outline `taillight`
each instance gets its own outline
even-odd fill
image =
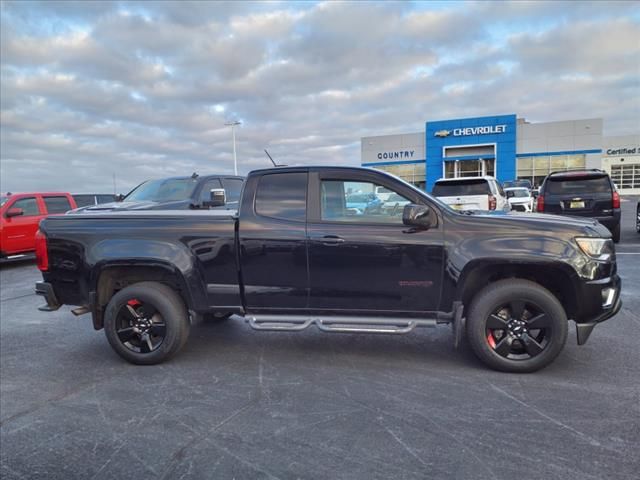
[[[37,266],[40,271],[47,271],[49,268],[49,264],[47,246],[47,241],[46,237],[42,231],[38,230],[35,236],[35,252],[36,254]]]
[[[539,195],[537,199],[537,207],[536,207],[538,212],[544,212],[544,206],[545,208],[544,201],[544,197],[541,195]]]
[[[618,192],[614,190],[613,192],[612,199],[613,208],[620,208],[620,197]]]
[[[489,206],[489,210],[496,210],[497,206],[497,202],[496,197],[492,195],[488,195]]]

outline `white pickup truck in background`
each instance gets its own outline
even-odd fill
[[[459,210],[502,210],[506,211],[510,210],[510,206],[505,194],[500,184],[494,177],[488,176],[481,177],[471,177],[444,179],[438,180],[433,187],[432,194],[439,199],[453,208]]]

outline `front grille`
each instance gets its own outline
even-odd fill
[[[522,205],[513,205],[512,210],[516,211],[525,212],[526,212],[526,207]]]

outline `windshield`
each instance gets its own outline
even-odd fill
[[[450,181],[436,182],[433,189],[432,194],[439,197],[477,195],[486,195],[491,193],[489,185],[487,181],[483,179],[478,179],[476,180],[468,180]]]
[[[517,188],[515,189],[507,189],[505,190],[507,194],[511,193],[512,195],[510,196],[521,198],[530,196],[529,195],[529,193],[527,189],[521,188]]]
[[[607,176],[599,176],[601,177],[581,178],[558,178],[557,180],[553,178],[548,178],[548,183],[545,187],[546,193],[555,194],[569,194],[574,195],[586,193],[611,193],[611,186]]]
[[[197,183],[197,179],[188,178],[182,179],[168,179],[148,181],[140,185],[125,197],[123,201],[146,201],[161,202],[187,200],[190,197]]]
[[[0,207],[2,206],[8,201],[9,197],[5,196],[0,196]]]

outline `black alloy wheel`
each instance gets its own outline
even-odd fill
[[[116,333],[121,343],[127,348],[137,353],[149,353],[157,349],[161,345],[165,338],[166,332],[166,325],[163,319],[154,306],[148,303],[144,304],[139,300],[134,298],[129,300],[122,306],[117,314],[116,323]]]
[[[528,359],[540,355],[549,344],[549,339],[552,335],[551,322],[546,313],[538,306],[531,302],[526,302],[519,300],[513,300],[506,304],[497,307],[487,320],[486,336],[489,346],[499,355],[505,358],[516,360]]]
[[[536,371],[546,366],[556,358],[564,347],[568,333],[568,322],[564,308],[551,292],[533,281],[513,278],[492,282],[475,295],[466,313],[466,325],[468,341],[475,355],[488,366],[501,371],[522,373]]]
[[[141,282],[130,285],[119,291],[111,298],[105,311],[104,322],[105,333],[112,348],[122,357],[131,363],[149,365],[159,363],[169,358],[182,348],[188,337],[190,326],[188,313],[184,302],[178,293],[167,285],[156,282]]]

